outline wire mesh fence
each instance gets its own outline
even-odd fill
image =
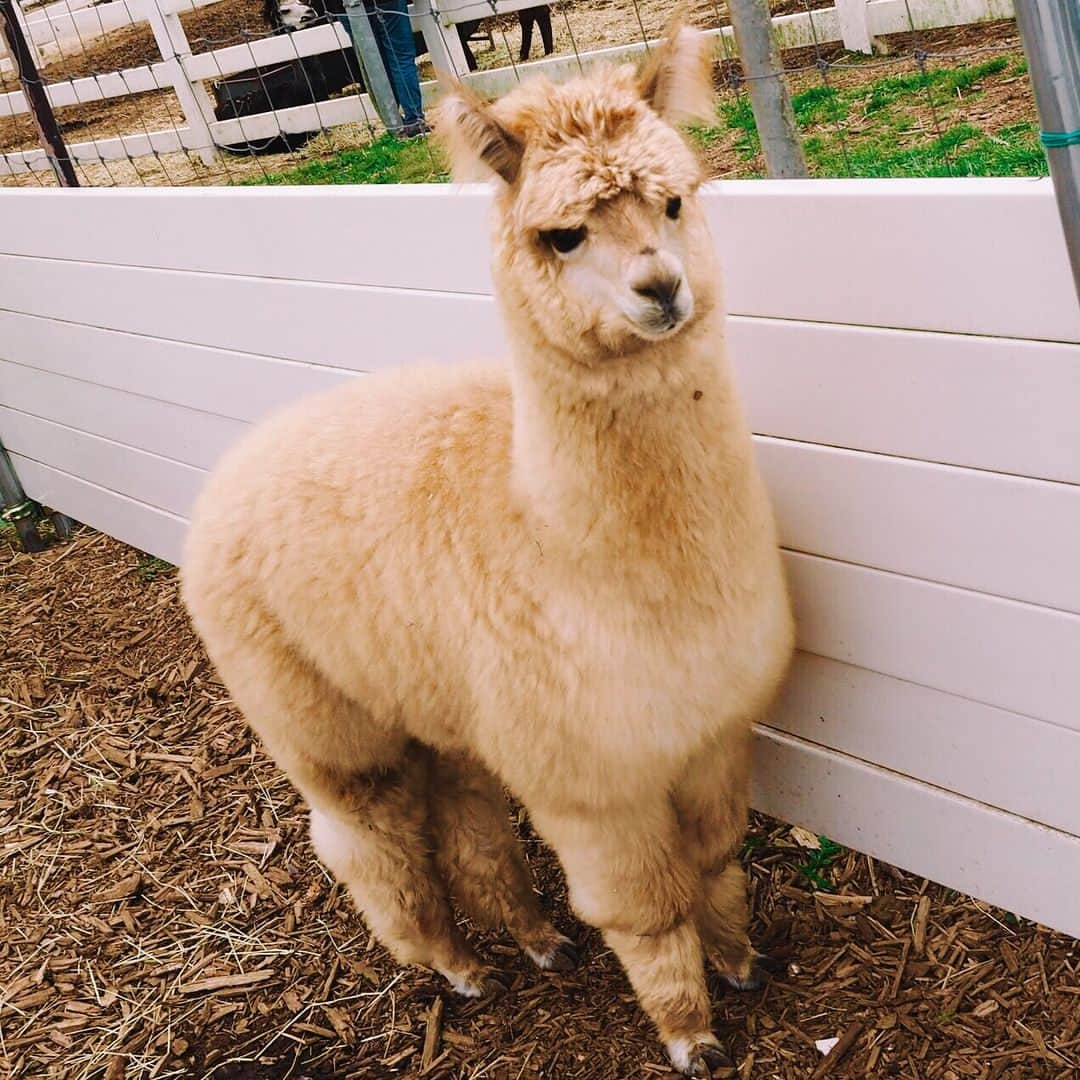
[[[57,0],[49,4],[12,0],[79,178],[83,186],[428,181],[446,179],[445,167],[417,115],[437,98],[436,68],[449,70],[492,98],[538,72],[560,80],[601,59],[633,59],[646,51],[672,14],[673,0],[572,0],[540,6],[517,0],[415,0],[363,0],[361,8],[375,30],[399,106],[405,82],[417,85],[423,105],[388,118],[370,92],[343,0]],[[1046,172],[1024,55],[1008,0],[772,0],[769,6],[779,62],[775,70],[747,78],[726,0],[690,0],[689,19],[713,36],[718,97],[716,125],[694,131],[713,177],[766,176],[749,90],[753,77],[777,81],[788,89],[810,176],[1026,175]],[[36,186],[56,183],[14,63],[0,58],[0,185]]]

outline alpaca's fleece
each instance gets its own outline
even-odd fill
[[[237,703],[312,806],[315,848],[353,893],[376,934],[403,960],[438,968],[463,993],[481,992],[487,973],[456,929],[449,899],[488,923],[502,921],[542,966],[560,966],[569,947],[539,911],[504,818],[497,778],[527,805],[536,827],[561,856],[577,913],[604,930],[680,1068],[697,1075],[716,1055],[701,964],[702,948],[732,981],[750,979],[744,884],[735,856],[745,824],[749,729],[776,691],[792,651],[792,627],[773,521],[726,363],[718,273],[697,192],[701,167],[669,120],[706,94],[698,38],[675,36],[642,76],[629,69],[603,71],[561,86],[532,81],[492,107],[459,93],[443,108],[456,158],[484,162],[497,177],[494,274],[511,345],[507,363],[410,369],[365,378],[298,404],[255,428],[217,467],[196,507],[186,550],[183,591],[197,628]],[[666,280],[674,296],[670,331],[648,336],[638,315],[650,276]],[[550,229],[580,229],[586,238],[574,252],[557,253],[545,237]]]

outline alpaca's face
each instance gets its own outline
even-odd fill
[[[688,119],[713,117],[710,46],[699,33],[681,28],[654,50],[640,73],[629,67],[599,70],[557,86],[538,79],[527,81],[495,105],[485,106],[461,87],[444,102],[437,121],[460,177],[474,176],[473,169],[498,178],[494,276],[505,310],[534,341],[593,364],[637,352],[647,344],[677,335],[716,304],[717,278],[712,246],[697,197],[702,165],[675,126]]]
[[[533,329],[561,352],[592,362],[639,352],[646,344],[674,337],[716,305],[716,276],[712,247],[698,198],[701,170],[698,160],[678,133],[640,100],[627,102],[613,118],[608,112],[601,136],[592,133],[569,140],[550,140],[525,152],[518,181],[506,194],[506,224],[497,241],[496,264],[500,291],[513,310],[529,316]]]
[[[603,351],[632,352],[637,344],[673,337],[693,320],[697,293],[707,294],[708,284],[694,261],[691,247],[700,232],[696,194],[692,188],[680,193],[675,185],[649,199],[635,193],[623,193],[597,204],[572,227],[537,230],[531,238],[534,259],[519,264],[533,284],[522,288],[533,295],[546,332],[561,346],[577,351],[590,344]]]
[[[299,0],[283,0],[277,7],[280,25],[288,30],[296,30],[316,19],[317,15],[314,9]]]

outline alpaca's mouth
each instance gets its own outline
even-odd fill
[[[659,341],[672,336],[684,327],[688,320],[684,315],[668,314],[657,318],[635,323],[635,329],[638,335],[650,341]]]
[[[639,313],[629,319],[637,335],[649,341],[659,341],[675,335],[690,322],[694,309],[692,301],[688,303],[669,304],[660,306],[644,314]]]
[[[694,297],[683,279],[679,279],[670,290],[636,289],[637,297],[647,297],[649,302],[638,302],[628,306],[624,312],[636,335],[648,341],[659,341],[675,335],[689,322],[694,312]]]

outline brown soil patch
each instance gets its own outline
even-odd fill
[[[0,1073],[16,1080],[45,1077],[143,1080],[152,1076],[260,1080],[306,1077],[612,1080],[670,1075],[658,1046],[612,956],[568,914],[558,866],[520,820],[526,851],[558,922],[585,945],[581,970],[559,978],[538,974],[501,937],[485,937],[481,947],[513,978],[510,992],[494,1002],[462,1002],[423,972],[401,971],[370,939],[348,899],[313,860],[302,808],[287,782],[251,738],[193,636],[178,600],[174,570],[91,530],[39,556],[22,555],[10,545],[11,530],[0,536],[0,993]],[[823,873],[842,897],[818,895],[798,867],[807,860],[786,825],[758,818],[747,850],[758,942],[789,963],[788,973],[757,993],[741,996],[714,986],[718,1024],[740,1063],[739,1078],[807,1078],[822,1061],[813,1041],[854,1032],[851,1050],[827,1074],[832,1077],[904,1077],[913,1080],[1067,1080],[1080,1064],[1080,949],[1076,943],[855,853],[844,853]]]
[[[98,75],[158,61],[161,56],[149,24],[142,22],[86,41],[83,47],[76,41],[64,46],[62,53],[43,65],[39,73],[49,83]],[[229,0],[181,14],[180,20],[194,53],[225,47],[265,35],[267,31],[262,15],[262,0]],[[18,88],[18,81],[13,73],[0,75],[0,92]]]
[[[170,89],[64,107],[56,111],[64,138],[71,143],[163,130],[186,126],[178,102]],[[84,49],[73,43],[63,53],[42,67],[40,75],[48,83],[96,76],[159,61],[161,57],[149,25],[143,22],[88,41]],[[232,0],[180,15],[194,54],[266,36],[261,0]],[[84,181],[93,184],[137,184],[147,180],[181,184],[201,175],[197,164],[189,165],[184,154],[171,155],[78,167]],[[39,139],[29,114],[0,119],[0,149],[11,151],[39,147]],[[18,89],[18,79],[11,73],[0,76],[0,93]],[[36,183],[32,177],[5,178],[5,183]],[[215,170],[225,177],[227,166]],[[41,182],[52,178],[38,177]]]

